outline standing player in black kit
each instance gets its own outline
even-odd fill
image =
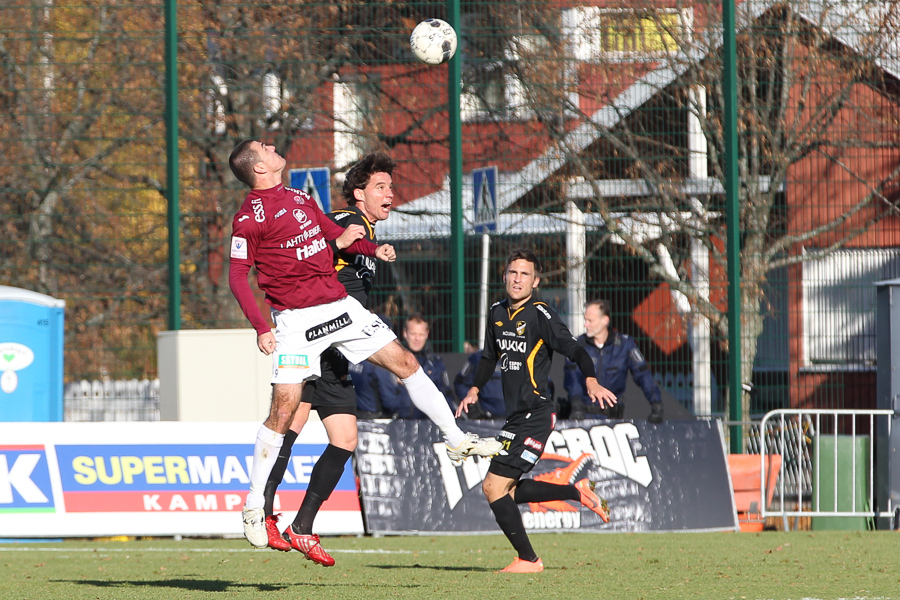
[[[336,486],[343,472],[343,466],[350,457],[357,444],[356,413],[357,401],[346,358],[333,347],[322,352],[322,376],[305,383],[299,406],[265,487],[265,524],[269,547],[284,551],[291,551],[290,535],[312,535],[313,521],[321,506]],[[335,210],[327,216],[335,223],[345,228],[355,225],[363,228],[364,239],[377,244],[375,224],[388,218],[393,202],[392,174],[396,164],[387,154],[372,153],[362,157],[347,173],[341,190],[348,208]],[[294,520],[282,536],[277,527],[278,515],[274,515],[274,499],[289,462],[292,446],[308,420],[311,409],[315,409],[321,419],[348,421],[340,428],[341,439],[330,439],[330,445],[313,467],[307,492]],[[366,307],[377,265],[371,257],[360,254],[350,254],[330,243],[334,254],[334,263],[337,276],[349,295]]]
[[[554,351],[561,352],[579,366],[584,374],[588,396],[601,405],[614,406],[617,397],[597,382],[590,357],[583,347],[578,344],[560,317],[543,302],[532,298],[540,280],[540,263],[530,250],[517,249],[509,256],[504,276],[507,298],[490,306],[483,355],[476,368],[473,384],[457,410],[457,418],[477,401],[479,389],[488,382],[499,360],[502,373],[501,377],[506,409],[506,421],[498,437],[504,446],[504,450],[492,459],[482,487],[496,521],[519,555],[501,573],[535,573],[543,570],[543,564],[531,546],[517,504],[567,500],[579,501],[608,523],[609,517],[606,502],[594,495],[592,483],[584,479],[573,485],[560,485],[522,478],[539,460],[556,420],[554,399],[547,393],[549,374]]]

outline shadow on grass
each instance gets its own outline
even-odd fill
[[[402,569],[429,569],[438,571],[459,572],[493,572],[498,570],[494,568],[470,566],[451,566],[429,565],[414,564],[414,565],[386,565],[366,565],[372,568],[385,570]]]
[[[224,580],[194,579],[167,579],[160,580],[49,580],[50,583],[78,584],[100,588],[175,588],[185,590],[211,592],[219,592],[249,590],[264,592],[278,591],[299,586],[328,588],[343,587],[358,587],[358,584],[344,583],[298,582],[288,583],[262,583],[258,584],[240,583]],[[414,588],[420,585],[403,584],[395,585],[365,583],[366,587],[402,588]]]

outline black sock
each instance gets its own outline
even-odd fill
[[[535,562],[539,559],[534,551],[526,532],[521,515],[515,501],[509,494],[489,504],[498,524],[517,552],[520,559]]]
[[[274,510],[274,500],[277,489],[282,480],[288,464],[291,454],[292,447],[298,436],[296,432],[290,430],[285,434],[283,443],[279,452],[278,458],[270,474],[264,489],[265,504],[264,505],[265,515],[268,516],[272,515]]]
[[[298,512],[293,522],[293,528],[296,533],[308,535],[312,533],[312,526],[316,515],[323,502],[329,497],[341,478],[345,464],[352,455],[352,451],[340,448],[329,444],[316,463],[312,470],[304,499]]]
[[[520,504],[531,502],[537,503],[558,500],[580,500],[580,494],[577,488],[573,485],[563,485],[529,479],[523,479],[518,482],[515,492],[515,503]]]

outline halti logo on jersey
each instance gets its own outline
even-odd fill
[[[41,446],[0,446],[0,512],[55,512],[49,471],[45,448]]]
[[[311,243],[296,249],[298,260],[303,260],[308,258],[327,248],[327,242],[323,239],[316,240],[313,240]]]
[[[516,324],[516,333],[519,335],[523,335],[526,327],[526,322],[522,321],[518,321]]]

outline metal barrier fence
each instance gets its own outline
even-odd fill
[[[68,422],[120,421],[160,421],[159,402],[159,379],[149,380],[107,380],[83,380],[65,385],[64,393],[64,420]]]
[[[782,409],[767,413],[751,437],[760,456],[760,513],[762,517],[783,517],[785,530],[789,529],[787,522],[788,517],[832,517],[895,518],[890,500],[885,510],[875,510],[875,446],[872,435],[876,430],[877,419],[886,419],[886,432],[890,435],[892,410]],[[773,488],[766,486],[770,479],[766,470],[772,455],[782,456],[781,469]]]

